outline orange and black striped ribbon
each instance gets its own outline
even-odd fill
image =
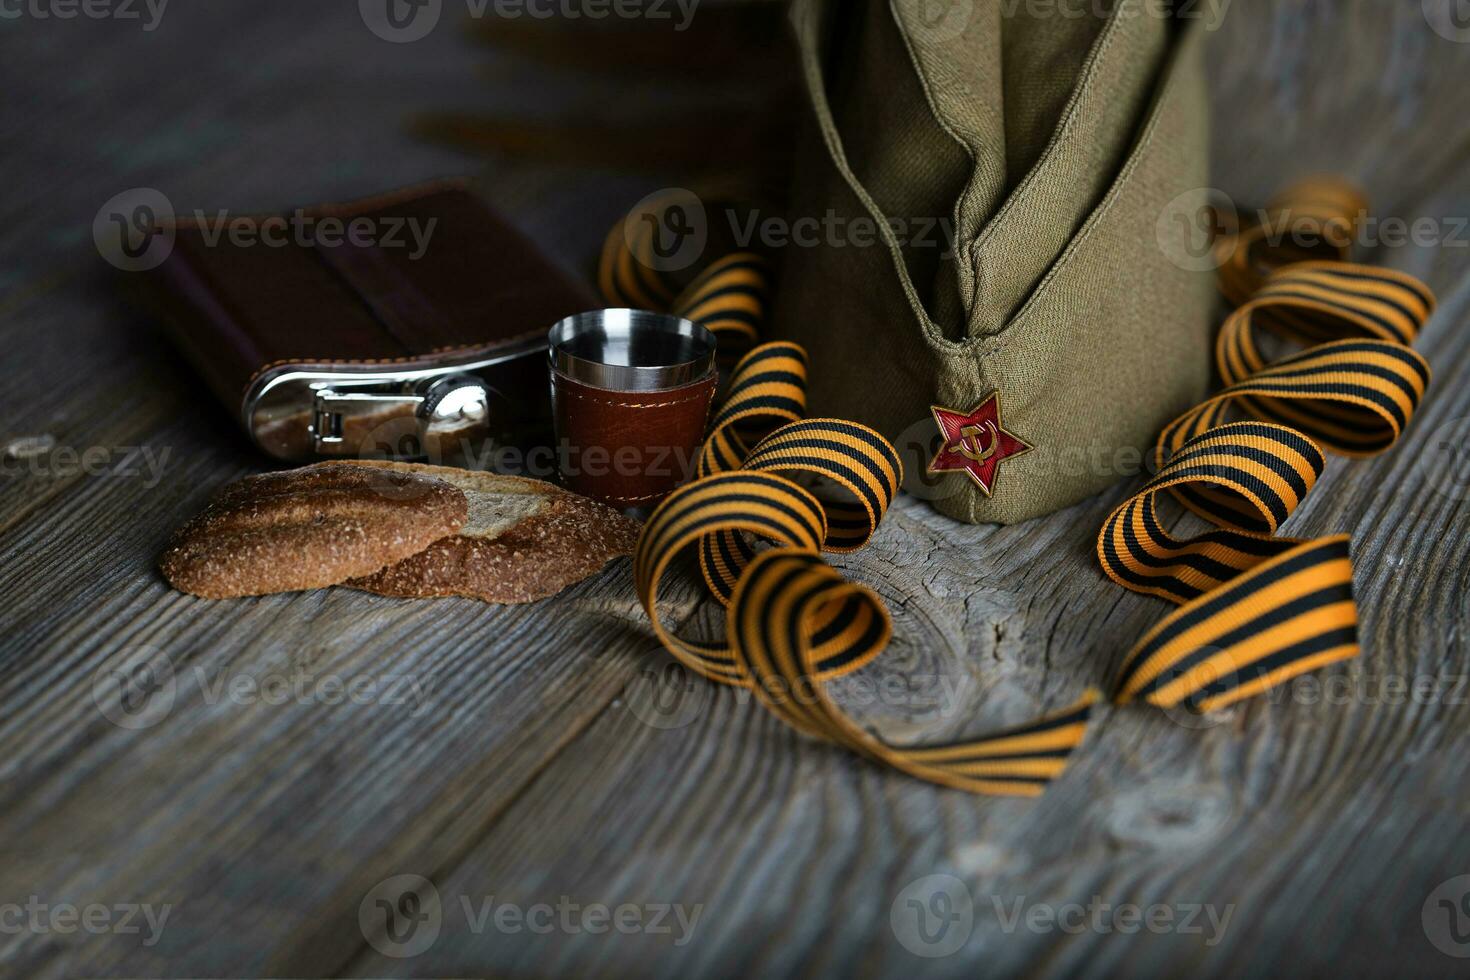
[[[1345,262],[1345,251],[1324,260],[1280,231],[1304,216],[1341,234],[1342,249],[1362,211],[1359,197],[1337,184],[1300,187],[1253,225],[1221,238],[1221,289],[1236,308],[1222,328],[1217,351],[1224,388],[1165,428],[1157,445],[1157,475],[1108,517],[1096,548],[1105,573],[1120,585],[1180,604],[1125,657],[1113,700],[1204,711],[1218,708],[1358,651],[1347,536],[1304,541],[1275,535],[1323,472],[1327,450],[1365,456],[1390,447],[1408,423],[1430,377],[1426,362],[1408,346],[1434,306],[1429,290],[1409,276]],[[760,256],[735,253],[708,265],[682,291],[637,256],[650,243],[619,225],[604,248],[599,278],[609,301],[693,316],[740,353],[699,461],[698,478],[663,501],[643,529],[634,562],[637,593],[662,643],[680,662],[711,680],[751,689],[763,705],[792,727],[934,783],[986,794],[1036,795],[1063,771],[1100,694],[1089,689],[1072,706],[1027,725],[945,745],[893,746],[859,725],[828,696],[825,683],[871,663],[888,644],[892,622],[879,596],[835,571],[819,555],[861,549],[876,530],[903,480],[899,456],[881,434],[851,421],[805,418],[806,353],[795,343],[757,344],[768,282]],[[658,619],[657,586],[674,557],[694,548],[705,583],[728,611],[725,642],[696,643],[671,634]],[[1166,532],[1156,507],[1164,491],[1215,528],[1183,541]],[[1256,343],[1262,332],[1309,347],[1269,364]]]
[[[1369,456],[1392,447],[1408,424],[1431,378],[1428,363],[1409,346],[1434,308],[1433,296],[1424,284],[1406,274],[1345,261],[1363,206],[1355,191],[1335,181],[1315,181],[1291,191],[1255,221],[1219,241],[1222,291],[1234,307],[1217,337],[1217,364],[1224,387],[1165,427],[1156,446],[1157,475],[1112,513],[1098,537],[1097,554],[1104,570],[1117,584],[1182,604],[1128,654],[1115,698],[1204,710],[1219,708],[1358,651],[1348,537],[1303,540],[1275,535],[1322,475],[1326,451],[1351,456]],[[1183,541],[1164,531],[1155,507],[1162,490],[1215,528]],[[1265,337],[1305,348],[1270,363],[1259,349]]]

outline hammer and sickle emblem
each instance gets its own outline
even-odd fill
[[[986,496],[991,495],[997,469],[1003,462],[1031,451],[1034,447],[1006,427],[1002,421],[999,393],[994,392],[968,412],[931,405],[935,423],[941,432],[942,445],[929,464],[928,473],[938,474],[948,471],[964,471]]]
[[[966,458],[976,461],[984,461],[993,456],[998,447],[998,431],[994,421],[986,420],[983,428],[978,425],[966,425],[961,428],[959,438],[954,445],[953,450]],[[981,435],[988,430],[989,434],[988,444],[981,443]]]

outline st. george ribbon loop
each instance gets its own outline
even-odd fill
[[[1390,448],[1405,430],[1431,379],[1427,361],[1409,346],[1435,307],[1426,285],[1404,273],[1347,262],[1345,257],[1364,207],[1356,191],[1333,180],[1316,180],[1290,190],[1255,223],[1219,240],[1222,293],[1235,305],[1217,337],[1217,363],[1225,387],[1165,427],[1156,446],[1157,475],[1109,516],[1098,538],[1097,554],[1106,574],[1123,587],[1183,604],[1137,644],[1125,660],[1115,699],[1212,711],[1359,651],[1347,536],[1305,540],[1273,536],[1305,498],[1325,468],[1324,450],[1347,456],[1370,456]],[[1154,507],[1162,490],[1217,528],[1182,542],[1164,531]],[[1270,363],[1259,349],[1262,334],[1306,348]],[[1336,258],[1320,259],[1323,247],[1336,251]],[[1249,420],[1226,421],[1233,412]]]
[[[1412,276],[1346,262],[1346,246],[1364,209],[1357,193],[1335,181],[1319,181],[1293,188],[1256,223],[1220,238],[1221,290],[1234,308],[1221,330],[1217,352],[1224,388],[1165,427],[1156,446],[1157,474],[1111,514],[1100,532],[1096,550],[1104,572],[1122,587],[1158,596],[1180,605],[1131,649],[1114,686],[1113,700],[1209,712],[1358,651],[1348,536],[1305,540],[1274,536],[1324,472],[1325,450],[1357,457],[1384,451],[1403,433],[1429,382],[1428,364],[1408,346],[1434,308],[1431,292]],[[668,497],[649,517],[633,560],[637,593],[661,642],[683,665],[714,681],[751,689],[761,704],[792,727],[929,782],[983,794],[1036,796],[1064,770],[1101,695],[1090,688],[1072,705],[1027,725],[943,745],[895,746],[855,722],[829,695],[826,683],[868,665],[886,648],[893,627],[878,594],[847,579],[820,555],[861,549],[875,533],[903,481],[899,455],[879,433],[852,421],[805,418],[806,351],[791,342],[757,343],[767,307],[768,275],[761,255],[730,253],[704,266],[682,290],[649,260],[660,221],[628,217],[607,237],[598,277],[609,302],[679,313],[703,323],[718,336],[730,370],[726,393],[699,457],[697,478]],[[728,611],[725,642],[695,642],[675,636],[659,621],[658,582],[676,555],[693,547],[706,584]],[[1182,541],[1165,531],[1156,506],[1165,494],[1214,525],[1214,529]],[[1343,237],[1330,257],[1273,232],[1305,218]],[[1262,333],[1306,348],[1271,363],[1259,352]]]

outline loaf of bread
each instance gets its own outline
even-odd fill
[[[320,588],[372,573],[425,549],[433,542],[458,531],[467,519],[466,495],[446,482],[408,472],[340,463],[327,463],[301,469],[248,477],[224,488],[205,510],[178,530],[159,561],[162,574],[176,589],[207,598],[227,598]]]
[[[613,558],[633,552],[641,525],[616,511],[542,481],[424,464],[376,462],[364,463],[399,473],[442,480],[463,492],[468,501],[468,519],[459,531],[376,573],[349,581],[350,586],[385,595],[401,597],[467,596],[502,604],[530,602],[553,595],[598,571]]]
[[[209,599],[294,591],[342,584],[383,595],[411,598],[467,596],[495,603],[524,603],[551,596],[633,550],[641,525],[614,510],[541,481],[432,465],[371,461],[321,463],[291,471],[248,477],[223,489],[204,511],[176,532],[160,560],[161,571],[174,588]]]

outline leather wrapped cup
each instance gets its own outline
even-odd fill
[[[620,509],[649,509],[692,476],[718,381],[715,337],[703,326],[678,317],[631,309],[607,309],[573,315],[558,322],[549,333],[549,351],[553,409],[558,441],[558,462],[564,484],[573,491]]]

